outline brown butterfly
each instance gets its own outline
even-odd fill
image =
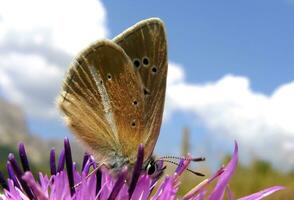
[[[112,40],[100,40],[91,45],[81,52],[74,60],[67,73],[61,93],[58,99],[58,103],[61,110],[64,113],[67,124],[75,135],[88,149],[97,159],[114,171],[119,171],[125,165],[132,167],[136,161],[138,145],[142,143],[144,146],[144,167],[155,163],[152,157],[153,150],[159,135],[163,112],[166,84],[168,62],[167,61],[167,45],[165,29],[162,21],[156,18],[152,18],[139,22],[119,35]]]

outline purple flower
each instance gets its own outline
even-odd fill
[[[142,145],[139,145],[137,161],[134,167],[131,178],[128,178],[129,171],[127,167],[123,168],[117,176],[113,177],[108,169],[102,165],[101,167],[97,168],[97,164],[91,155],[85,153],[82,166],[82,170],[78,171],[75,164],[72,160],[70,144],[67,138],[64,142],[64,149],[59,156],[58,165],[56,166],[56,157],[54,148],[50,153],[50,168],[51,174],[50,176],[39,173],[38,181],[36,181],[30,169],[24,145],[20,143],[19,150],[20,159],[22,168],[18,164],[13,154],[8,155],[7,167],[9,178],[6,180],[1,172],[0,175],[0,183],[4,190],[4,194],[0,194],[0,199],[19,200],[37,199],[38,200],[76,200],[83,199],[94,200],[129,199],[140,200],[150,199],[157,200],[176,199],[177,191],[181,184],[179,178],[193,159],[190,155],[182,159],[179,164],[173,175],[164,177],[163,181],[159,182],[158,179],[162,172],[160,171],[152,175],[149,175],[141,170],[143,165],[144,149]],[[227,192],[229,199],[233,199],[233,195],[228,186],[229,181],[233,174],[237,166],[238,158],[238,147],[236,142],[233,157],[228,164],[220,169],[211,177],[206,179],[196,186],[185,195],[183,196],[182,200],[200,200],[205,198],[211,200],[223,199],[225,192]],[[239,199],[242,200],[259,200],[279,190],[284,189],[282,186],[275,186]],[[207,188],[213,181],[218,181],[210,194]],[[160,169],[164,170],[163,160],[157,160]],[[91,167],[95,168],[95,171],[90,172]],[[155,188],[155,186],[158,186],[155,192],[151,193]],[[63,168],[66,164],[66,169]]]

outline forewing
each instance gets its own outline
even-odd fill
[[[145,128],[144,131],[145,152],[149,157],[153,150],[159,134],[162,119],[165,95],[167,71],[167,47],[166,36],[164,26],[162,21],[156,18],[152,18],[140,22],[112,40],[121,46],[132,61],[134,70],[139,72],[139,78],[141,81],[141,92],[144,96],[144,104],[143,119]]]
[[[140,91],[140,85],[136,73],[133,69],[132,63],[121,47],[111,41],[104,40],[96,43],[90,46],[77,57],[71,66],[67,74],[61,94],[59,98],[59,106],[64,113],[69,126],[77,137],[85,144],[89,147],[91,151],[100,157],[107,158],[112,153],[122,154],[123,157],[136,156],[131,154],[136,152],[138,145],[144,141],[141,133],[144,126],[142,117],[139,117],[143,111],[142,100],[143,102],[143,95]]]

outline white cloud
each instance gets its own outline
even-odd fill
[[[31,54],[33,55],[25,55],[16,53],[13,53],[3,56],[0,55],[1,64],[0,73],[0,83],[1,89],[4,94],[9,100],[18,104],[27,109],[26,110],[29,115],[34,116],[46,118],[56,116],[56,112],[54,108],[54,103],[53,98],[57,95],[63,75],[62,70],[57,66],[48,64],[42,56]]]
[[[73,56],[95,40],[107,37],[108,30],[106,26],[106,11],[100,0],[90,0],[86,1],[80,0],[73,1],[69,0],[53,0],[49,1],[31,0],[11,0],[7,1],[0,1],[0,89],[2,94],[11,101],[20,104],[30,116],[45,118],[51,118],[56,116],[57,112],[54,103],[55,98],[60,88],[65,70]]]
[[[83,48],[90,42],[92,42],[100,38],[104,38],[107,34],[106,23],[106,12],[101,2],[97,0],[86,0],[88,1],[78,0],[74,1],[70,0],[52,0],[48,1],[32,0],[27,0],[25,1],[19,0],[0,1],[0,13],[1,17],[0,26],[0,41],[5,42],[8,40],[12,40],[20,44],[32,43],[40,45],[51,45],[56,48],[64,50],[70,54],[75,54]]]
[[[294,152],[294,125],[293,121],[294,117],[294,82],[285,84],[277,88],[270,96],[253,91],[250,87],[250,82],[248,78],[239,76],[227,75],[217,81],[204,84],[190,84],[185,81],[184,76],[184,72],[180,65],[174,64],[169,65],[169,76],[167,89],[166,114],[172,115],[173,111],[180,110],[194,113],[213,134],[220,134],[231,137],[238,140],[243,146],[243,152],[248,148],[248,153],[254,153],[256,156],[261,157],[275,164],[276,167],[281,167],[280,163],[284,162],[283,169],[289,169],[294,167],[294,159],[291,159]]]

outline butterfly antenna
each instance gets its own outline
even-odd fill
[[[199,172],[194,171],[194,170],[188,168],[184,169],[186,170],[194,174],[194,175],[201,176],[205,176],[205,175]],[[177,166],[181,166],[181,164],[175,162],[170,160],[162,159],[164,162],[167,162]],[[190,159],[185,159],[188,160]]]
[[[170,156],[164,156],[159,159],[171,159],[184,160],[188,160],[194,162],[198,162],[205,161],[205,157],[188,158],[186,157]]]

